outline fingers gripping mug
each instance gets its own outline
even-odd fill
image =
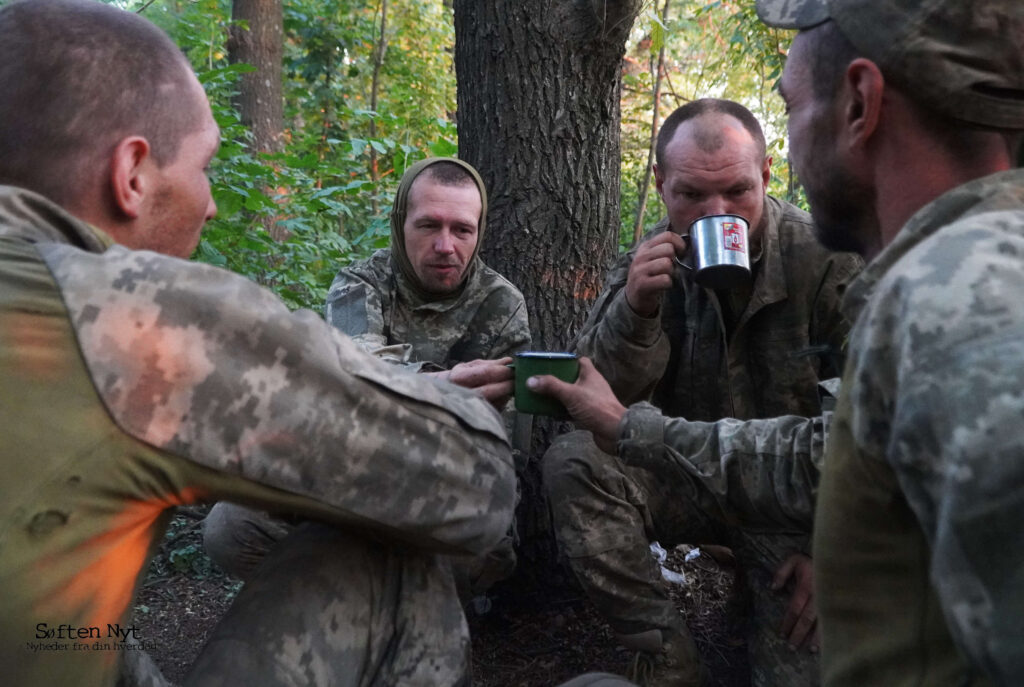
[[[516,354],[515,361],[508,366],[515,370],[515,386],[514,393],[516,411],[537,415],[546,415],[561,419],[568,419],[568,413],[562,403],[552,397],[536,393],[527,388],[526,380],[535,375],[552,375],[568,383],[576,382],[579,374],[579,360],[575,354],[566,352],[527,351]]]
[[[699,285],[713,289],[729,289],[750,279],[748,231],[750,226],[744,218],[736,215],[709,215],[697,219],[691,224],[689,234],[692,266],[677,259],[677,263],[695,272],[694,279]]]

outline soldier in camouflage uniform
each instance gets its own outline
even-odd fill
[[[659,135],[657,183],[669,216],[615,266],[578,340],[577,351],[590,357],[624,404],[648,399],[666,416],[701,421],[822,415],[816,388],[819,381],[838,374],[838,355],[848,330],[837,306],[843,287],[862,265],[856,255],[829,252],[817,245],[806,213],[764,194],[770,173],[759,123],[745,108],[729,101],[704,100],[683,107],[668,118]],[[685,622],[663,588],[659,568],[647,549],[651,539],[665,544],[722,542],[733,546],[745,572],[753,610],[748,637],[754,681],[758,685],[817,684],[817,661],[811,650],[815,607],[810,602],[809,520],[788,519],[784,528],[768,520],[737,523],[710,509],[679,480],[625,460],[598,450],[588,433],[573,433],[558,439],[544,459],[544,475],[559,544],[591,599],[626,645],[645,651],[662,663],[662,673],[677,684],[697,684],[695,653]],[[679,235],[700,215],[728,213],[744,215],[750,222],[753,281],[728,292],[703,288],[672,260],[687,250]],[[777,586],[792,576],[797,583],[789,604]],[[664,445],[660,433],[652,439],[657,447]]]
[[[5,430],[0,448],[0,660],[6,685],[114,685],[126,653],[118,643],[133,633],[128,624],[135,591],[176,505],[225,499],[312,519],[276,549],[215,630],[186,683],[196,685],[447,685],[467,682],[468,634],[443,553],[482,554],[504,536],[512,515],[516,479],[498,413],[478,395],[415,375],[376,360],[312,312],[291,313],[273,294],[230,272],[181,260],[195,248],[201,227],[216,212],[204,172],[220,140],[204,91],[173,43],[145,19],[104,4],[71,0],[31,0],[0,8],[0,188],[0,412]],[[145,684],[162,682],[155,671]]]
[[[340,270],[330,289],[325,310],[326,319],[366,349],[390,361],[421,368],[450,370],[459,363],[505,358],[529,347],[530,335],[525,302],[517,288],[481,261],[478,254],[486,231],[487,199],[483,182],[472,165],[453,158],[431,158],[413,165],[401,179],[391,215],[391,247]],[[450,218],[450,227],[442,226],[444,208],[438,203],[425,205],[432,196],[441,196],[454,207],[453,188],[467,195],[461,211],[469,214],[464,218]],[[450,278],[431,277],[431,271],[453,272]]]
[[[472,165],[453,158],[429,158],[412,165],[400,181],[391,215],[391,248],[377,251],[371,258],[341,269],[330,290],[325,311],[327,321],[348,335],[367,352],[407,370],[433,375],[461,385],[480,379],[511,380],[513,372],[503,365],[511,361],[510,355],[529,347],[530,335],[525,303],[519,291],[478,257],[486,226],[487,201],[484,183]],[[213,560],[234,575],[247,580],[273,545],[293,529],[286,520],[232,503],[219,503],[204,522],[204,545]],[[461,595],[465,597],[483,593],[492,583],[513,573],[516,559],[510,534],[484,559],[453,562]],[[508,398],[506,383],[477,389],[500,407]],[[486,377],[479,375],[482,365],[494,368]]]
[[[1024,171],[1013,168],[1024,125],[1024,4],[1017,0],[758,0],[759,15],[773,25],[798,28],[780,86],[790,111],[789,128],[793,164],[805,185],[824,243],[859,250],[871,263],[849,289],[843,307],[855,319],[843,385],[833,424],[816,514],[814,546],[823,634],[823,677],[826,685],[1021,685],[1024,679],[1024,444],[1020,429],[1024,402]]]

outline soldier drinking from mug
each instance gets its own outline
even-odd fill
[[[657,138],[656,183],[669,215],[613,268],[577,343],[578,352],[591,357],[623,404],[649,400],[626,415],[627,431],[638,435],[637,450],[663,451],[663,436],[655,430],[666,416],[703,421],[821,415],[817,382],[839,374],[847,324],[837,309],[842,290],[863,264],[856,255],[824,250],[815,239],[808,214],[766,194],[771,164],[759,122],[744,106],[725,100],[705,99],[682,106],[667,118]],[[647,548],[652,539],[667,544],[721,542],[733,547],[744,571],[753,609],[748,635],[754,685],[812,685],[817,683],[809,537],[807,524],[767,534],[725,523],[705,510],[672,472],[631,465],[624,454],[610,455],[598,449],[589,433],[577,432],[560,437],[545,456],[543,468],[559,545],[581,584],[626,647],[636,648],[655,671],[654,685],[699,685],[701,665],[686,623],[663,588],[659,567]],[[682,237],[696,218],[714,214],[740,215],[749,224],[751,279],[726,290],[705,288],[675,262],[689,250]],[[792,594],[773,588],[792,580]]]

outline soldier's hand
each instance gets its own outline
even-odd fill
[[[794,553],[785,560],[775,573],[772,583],[772,590],[780,590],[792,579],[793,590],[780,631],[781,636],[787,639],[791,648],[796,649],[808,644],[811,652],[817,652],[820,646],[820,635],[817,622],[817,616],[813,590],[813,563],[811,558],[801,553]]]
[[[616,451],[618,428],[626,408],[620,404],[604,377],[598,372],[589,358],[580,358],[580,372],[576,383],[570,384],[550,375],[533,376],[527,380],[527,386],[533,391],[554,397],[564,404],[578,428],[591,431],[596,443],[602,450],[613,455]]]
[[[503,409],[507,402],[512,396],[514,388],[514,371],[507,366],[514,359],[507,357],[496,360],[476,360],[458,364],[448,371],[439,375],[444,379],[452,383],[475,391],[482,396],[499,410]]]
[[[672,287],[672,276],[675,269],[674,258],[684,256],[687,250],[687,242],[669,229],[640,245],[637,250],[629,270],[625,292],[626,300],[635,313],[643,317],[650,317],[658,310],[663,292]]]

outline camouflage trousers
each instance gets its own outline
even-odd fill
[[[251,576],[221,623],[215,629],[183,684],[189,687],[220,687],[224,685],[321,685],[344,686],[395,685],[463,685],[469,682],[469,634],[446,559],[411,548],[365,538],[309,521],[298,526],[272,550]]]
[[[574,432],[557,438],[543,459],[543,476],[559,547],[590,599],[617,633],[629,635],[653,629],[669,629],[686,634],[685,622],[667,594],[658,564],[650,552],[649,543],[655,539],[667,547],[683,543],[728,545],[734,550],[748,591],[751,608],[747,624],[747,637],[752,669],[752,684],[759,687],[808,686],[819,684],[818,656],[805,649],[794,651],[779,633],[789,598],[789,590],[771,591],[770,586],[775,569],[792,553],[809,551],[810,532],[789,532],[760,529],[757,522],[742,522],[717,508],[705,507],[700,503],[701,484],[667,463],[664,472],[625,466],[620,460],[599,450],[587,432]],[[746,500],[749,494],[729,494],[730,498]]]
[[[214,505],[203,524],[204,546],[209,556],[224,570],[243,580],[249,580],[274,546],[291,532],[295,525],[286,520],[265,512],[226,502],[221,502]],[[496,582],[506,578],[514,572],[516,560],[511,534],[504,537],[494,549],[485,556],[475,558],[466,556],[452,557],[450,563],[459,597],[464,604],[475,596],[482,594]]]
[[[182,684],[186,687],[222,687],[229,684],[250,687],[457,687],[471,684],[469,632],[454,589],[448,558],[356,536],[318,523],[307,522],[293,527],[248,574],[246,585],[212,634]],[[172,687],[144,651],[130,651],[118,687]],[[626,679],[606,674],[587,674],[564,683],[561,687],[636,687]]]

